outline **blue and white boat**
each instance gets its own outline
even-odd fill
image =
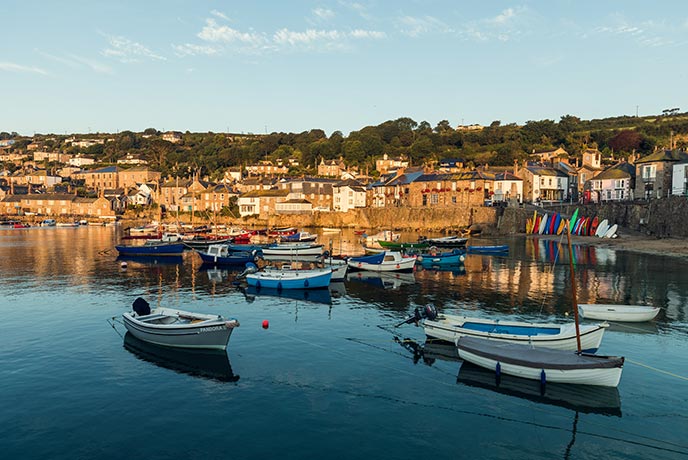
[[[426,336],[448,342],[454,343],[461,337],[473,337],[504,342],[529,345],[536,348],[540,347],[564,350],[577,350],[576,328],[574,323],[559,324],[553,323],[536,323],[509,321],[461,316],[446,314],[437,314],[433,306],[426,306],[422,313],[418,311],[413,319],[417,321],[422,321]],[[581,350],[590,353],[596,352],[600,345],[608,323],[591,325],[580,325],[580,332]]]
[[[254,262],[258,257],[258,251],[231,251],[228,244],[217,244],[215,245],[210,245],[207,251],[195,251],[198,253],[205,264],[224,265],[244,265],[249,262]]]
[[[465,251],[457,249],[452,250],[454,251],[446,252],[436,252],[422,253],[416,257],[416,262],[425,267],[439,266],[456,265],[463,263],[465,259]]]
[[[121,256],[181,256],[186,246],[182,243],[164,243],[152,241],[147,241],[142,245],[135,246],[121,245],[114,246]]]
[[[349,258],[347,262],[351,270],[364,270],[380,272],[408,272],[412,271],[416,261],[415,257],[404,257],[399,251],[386,251],[378,254],[366,256]]]
[[[317,239],[317,235],[308,232],[302,231],[291,235],[283,235],[279,237],[280,241],[285,242],[313,242]]]
[[[290,265],[284,264],[281,268],[267,267],[260,271],[254,272],[249,271],[246,275],[247,284],[256,288],[271,288],[279,290],[288,289],[310,289],[325,288],[329,286],[331,280],[332,272],[332,268],[298,269],[292,269]]]

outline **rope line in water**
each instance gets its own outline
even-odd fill
[[[626,358],[625,359],[626,361],[639,366],[670,376],[686,381],[688,381],[688,377],[683,376],[667,371],[650,366],[643,363]]]

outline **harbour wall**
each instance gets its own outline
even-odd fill
[[[533,210],[537,209],[539,214],[557,212],[569,217],[577,208],[582,216],[598,216],[599,221],[606,219],[612,224],[617,224],[623,229],[631,233],[635,232],[648,236],[663,238],[671,237],[680,238],[688,238],[688,200],[684,197],[672,197],[662,199],[630,203],[611,202],[607,203],[582,205],[578,204],[565,204],[545,207],[506,208],[503,215],[498,220],[497,232],[501,234],[520,233],[524,232],[526,220],[533,216]]]

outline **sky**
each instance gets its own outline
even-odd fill
[[[416,0],[250,1],[175,0],[2,0],[2,25],[0,29],[0,130],[23,134],[140,131],[150,127],[165,131],[256,133],[316,130],[349,132],[405,116],[434,125],[445,119],[452,124],[524,123],[529,120],[558,119],[567,113],[585,119],[624,115],[652,115],[676,107],[688,112],[688,1],[502,1]]]

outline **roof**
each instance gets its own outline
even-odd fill
[[[240,196],[243,198],[252,197],[283,197],[289,195],[290,191],[285,189],[272,189],[268,190],[255,190],[247,192]]]
[[[85,171],[84,172],[85,174],[104,173],[117,173],[120,169],[116,166],[109,166],[107,167]]]
[[[529,166],[525,168],[535,175],[544,176],[549,176],[568,177],[568,174],[560,170],[548,167]]]
[[[632,176],[627,172],[622,169],[612,167],[602,172],[595,176],[592,180],[599,180],[620,179],[627,179]]]
[[[514,175],[513,173],[509,172],[501,172],[495,174],[495,180],[500,181],[522,181],[522,179]]]
[[[669,162],[688,161],[688,153],[680,150],[660,150],[637,160],[636,164],[642,163],[657,162]]]
[[[384,185],[388,186],[399,185],[403,185],[408,184],[413,182],[423,175],[423,170],[418,171],[401,174],[401,175],[396,177]]]

